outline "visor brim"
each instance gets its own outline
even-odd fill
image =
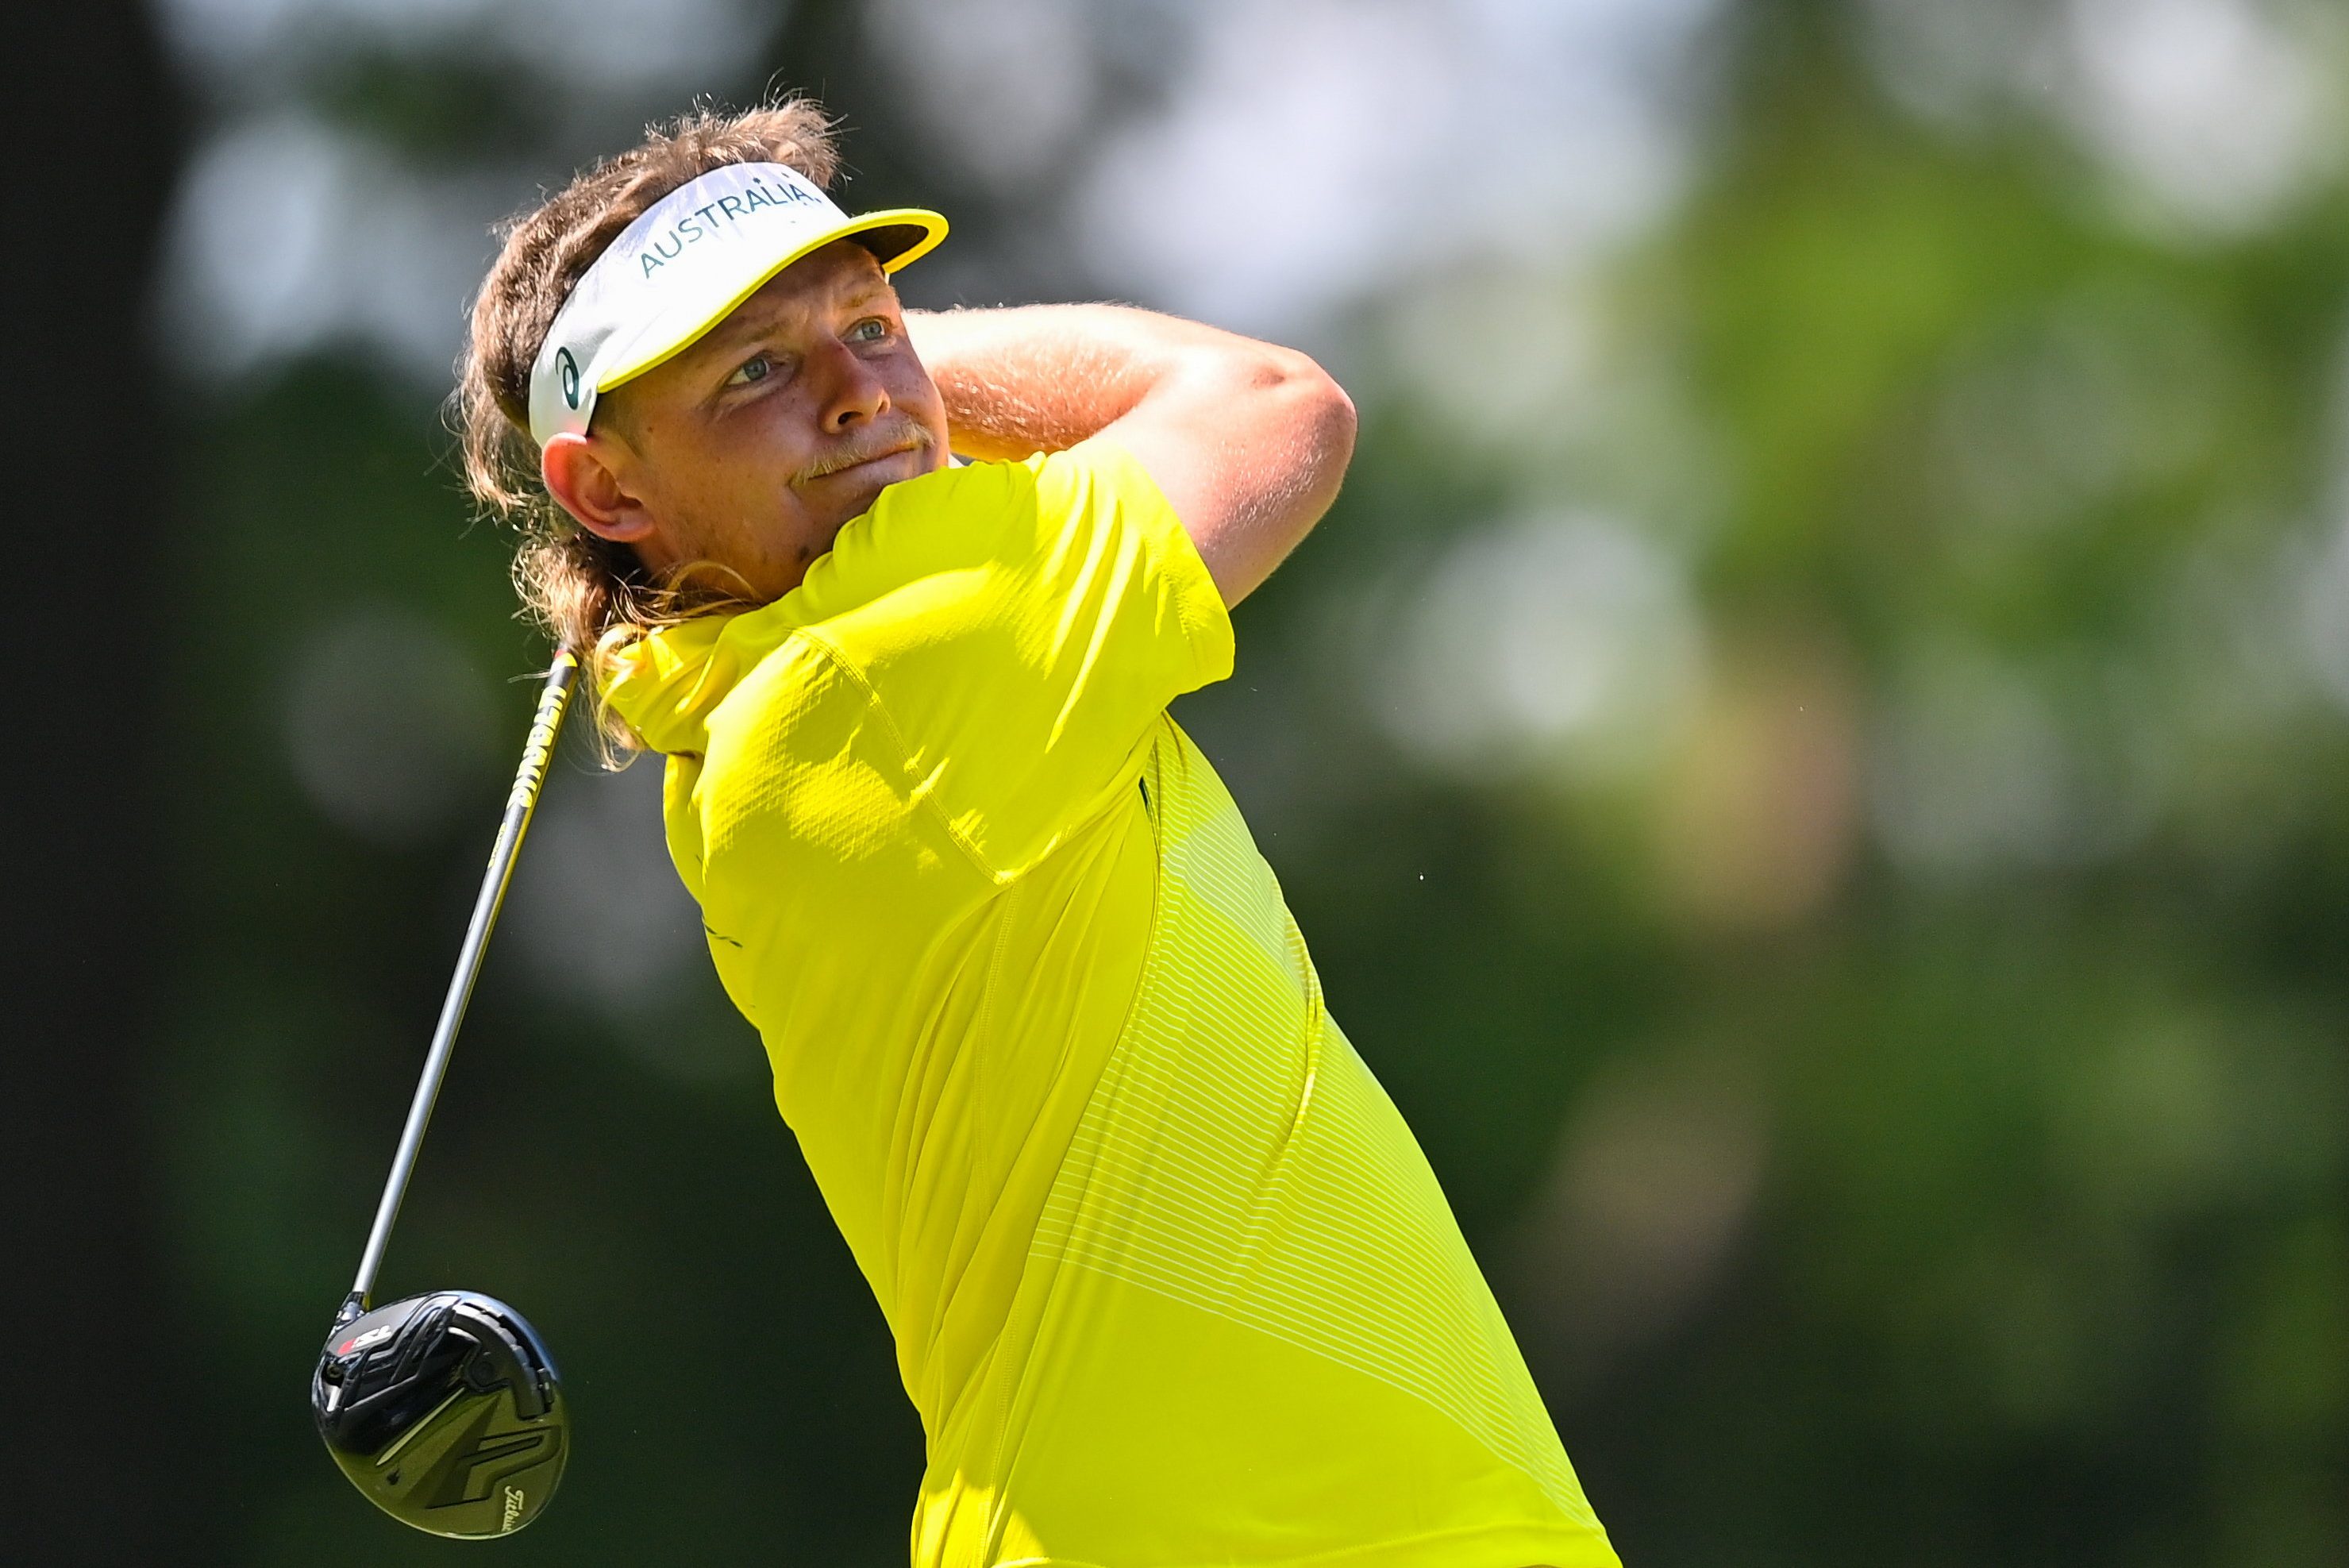
[[[598,368],[592,388],[598,396],[645,374],[690,348],[773,278],[804,257],[837,241],[853,238],[869,249],[889,275],[927,254],[946,238],[949,226],[942,214],[924,209],[887,209],[862,214],[810,236],[755,273],[729,297],[657,316],[608,368]]]

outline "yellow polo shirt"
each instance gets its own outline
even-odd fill
[[[667,758],[664,810],[671,855],[703,914],[719,975],[766,1044],[779,1105],[887,1319],[928,1444],[911,1542],[916,1568],[1578,1568],[1616,1563],[1446,1202],[1407,1127],[1334,1022],[1278,884],[1213,769],[1165,711],[1172,699],[1230,673],[1232,629],[1216,587],[1161,492],[1129,454],[1100,440],[1053,456],[945,471],[890,488],[781,601],[659,631],[626,651],[606,692],[613,709]]]

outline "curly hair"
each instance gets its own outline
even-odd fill
[[[792,98],[736,114],[703,108],[647,130],[644,142],[575,176],[559,192],[500,225],[502,247],[475,300],[453,403],[467,488],[483,511],[516,526],[520,535],[512,572],[526,612],[553,635],[578,649],[592,677],[601,677],[616,649],[652,628],[676,622],[704,605],[684,590],[653,580],[626,546],[599,538],[578,524],[546,493],[540,477],[539,451],[528,430],[529,374],[545,337],[579,279],[626,227],[670,192],[715,169],[736,163],[775,162],[790,167],[821,188],[829,187],[839,167],[831,119],[812,100]],[[609,738],[626,748],[633,738],[616,731]]]

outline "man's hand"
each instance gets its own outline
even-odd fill
[[[1334,498],[1352,451],[1356,418],[1350,400],[1318,365],[1302,354],[1174,317],[1111,306],[1047,306],[1007,309],[905,314],[914,344],[945,397],[954,450],[973,458],[1018,460],[1105,434],[1130,451],[1164,491],[1208,566],[1226,606],[1236,605],[1261,583],[1322,515]]]

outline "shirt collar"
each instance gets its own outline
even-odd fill
[[[698,753],[706,748],[708,716],[739,681],[747,666],[740,649],[725,635],[740,616],[710,613],[655,630],[622,647],[608,661],[602,687],[604,700],[651,748],[665,753]]]

